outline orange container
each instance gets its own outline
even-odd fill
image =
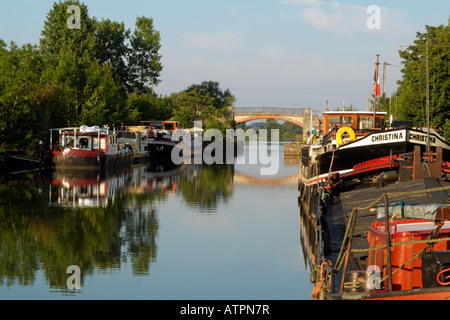
[[[394,290],[408,290],[416,288],[422,288],[422,273],[421,268],[422,262],[420,257],[411,261],[414,255],[424,249],[426,243],[411,243],[413,244],[395,245],[391,246],[391,260],[392,272],[403,266],[400,270],[393,273],[392,281]],[[422,219],[403,219],[390,223],[390,234],[391,244],[402,242],[425,240],[434,229],[434,223],[428,220]],[[369,246],[372,248],[377,247],[386,243],[385,228],[385,222],[375,221],[372,225],[368,235]],[[378,249],[373,251],[369,251],[367,266],[378,266],[382,272],[383,279],[387,274],[387,266],[386,249]],[[449,250],[449,243],[446,241],[434,243],[433,251],[442,251]],[[450,224],[446,223],[440,230],[438,238],[446,238],[450,236]]]

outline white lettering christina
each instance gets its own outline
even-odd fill
[[[412,132],[409,136],[409,140],[413,140],[421,142],[427,142],[428,138],[426,135],[416,134],[412,134]],[[432,143],[436,143],[436,137],[430,137],[431,144]]]
[[[398,132],[396,133],[392,133],[380,134],[372,136],[372,142],[380,142],[398,140],[402,140],[404,139],[403,134],[402,132]]]

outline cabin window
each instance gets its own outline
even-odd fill
[[[377,117],[376,120],[376,128],[382,128],[384,125],[384,118],[380,117]]]
[[[341,123],[341,117],[337,116],[330,116],[329,121],[330,128],[334,127],[336,125],[340,125]]]
[[[329,123],[330,127],[334,127],[335,125],[340,126],[348,126],[352,127],[353,123],[353,117],[349,116],[330,116],[329,121]]]
[[[73,140],[74,140],[72,136],[63,136],[61,140],[61,143],[62,147],[69,147],[69,148],[73,147]]]
[[[93,138],[93,149],[97,149],[98,151],[99,147],[99,143],[98,138]]]
[[[342,125],[348,126],[352,127],[353,123],[353,117],[342,117]]]
[[[89,137],[82,137],[81,139],[80,137],[78,144],[79,148],[84,149],[89,149],[90,147],[90,141]]]
[[[164,124],[164,129],[167,130],[171,131],[175,130],[175,127],[173,123],[168,123]]]
[[[373,117],[361,117],[359,118],[358,129],[372,129],[373,127]]]
[[[106,140],[105,138],[101,138],[100,143],[100,148],[102,149],[106,149]]]

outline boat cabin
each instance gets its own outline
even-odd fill
[[[326,151],[334,150],[337,147],[345,143],[367,135],[372,132],[382,130],[385,126],[385,118],[387,114],[386,112],[377,112],[375,115],[375,126],[374,123],[374,113],[366,111],[328,111],[324,113],[321,133],[323,137],[316,137],[324,147]]]
[[[365,132],[373,131],[375,129],[382,129],[385,125],[385,118],[387,114],[386,112],[376,112],[375,119],[375,127],[374,124],[374,113],[367,111],[328,111],[324,112],[323,127],[323,133],[326,134],[333,129],[339,129],[343,127],[348,127],[352,128],[355,132],[357,136],[361,135]]]
[[[79,128],[64,128],[50,129],[50,150],[58,150],[69,149],[91,151],[101,151],[107,154],[115,154],[119,153],[125,148],[125,144],[118,143],[117,137],[114,133],[110,133],[107,128],[101,128],[97,126],[90,127],[86,126],[82,126]],[[58,141],[55,145],[53,142],[53,132],[58,131]]]
[[[120,131],[116,131],[118,142],[120,143],[124,143],[129,146],[133,152],[134,162],[139,162],[146,161],[148,157],[149,148],[148,147],[148,130],[146,126],[121,126]]]
[[[172,132],[176,131],[179,127],[179,123],[176,121],[141,121],[141,124],[148,127],[148,129],[152,128],[154,129]]]
[[[141,121],[142,125],[147,127],[148,131],[148,138],[151,139],[157,138],[170,139],[172,138],[172,134],[180,127],[179,122],[175,121]]]

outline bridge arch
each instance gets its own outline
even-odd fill
[[[290,122],[299,126],[303,128],[303,140],[307,141],[307,133],[311,131],[312,126],[311,119],[315,124],[318,120],[319,116],[311,114],[312,110],[308,108],[283,108],[261,107],[255,108],[233,108],[234,120],[236,124],[238,124],[254,120],[263,119],[274,119],[286,121]]]
[[[303,128],[304,127],[302,122],[292,120],[283,116],[269,115],[266,116],[262,115],[260,116],[249,116],[248,118],[240,119],[234,123],[239,124],[244,123],[250,121],[256,120],[271,119],[280,120],[290,122]]]

